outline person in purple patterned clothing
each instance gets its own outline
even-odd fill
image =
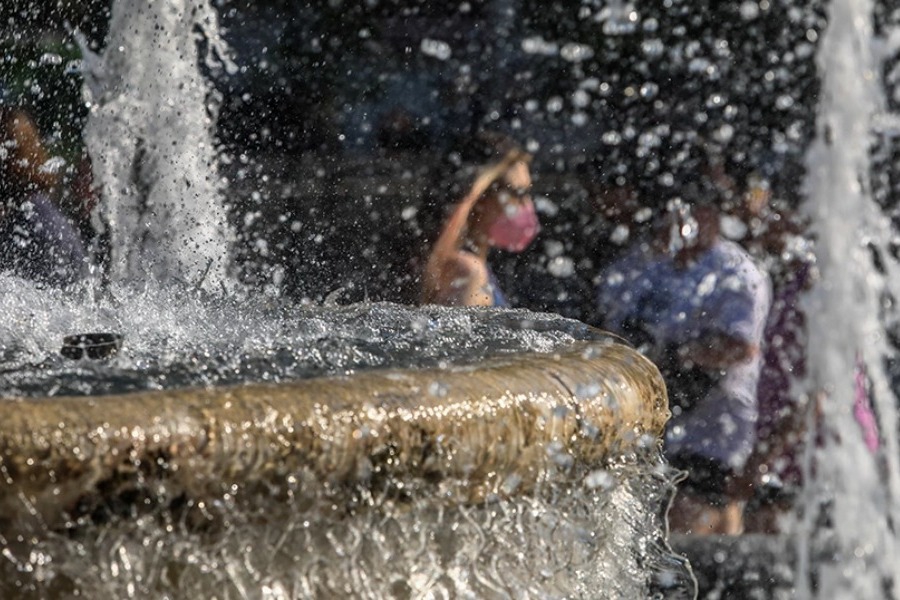
[[[50,195],[57,184],[57,173],[41,140],[37,127],[26,111],[12,103],[7,92],[0,85],[0,272],[9,272],[20,277],[55,286],[66,286],[82,279],[87,271],[87,257],[82,240],[74,227],[52,200]]]

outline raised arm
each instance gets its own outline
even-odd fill
[[[474,206],[493,183],[499,179],[517,162],[527,160],[529,155],[520,151],[511,151],[505,155],[501,161],[485,169],[476,179],[466,195],[457,205],[446,221],[430,253],[424,272],[422,301],[472,305],[489,305],[491,301],[490,294],[483,300],[480,290],[488,287],[486,271],[481,278],[473,277],[484,268],[478,269],[475,258],[462,256],[460,252],[464,239],[468,220]],[[451,297],[455,300],[452,302],[446,301]]]

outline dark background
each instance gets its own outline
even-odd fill
[[[520,256],[498,253],[491,262],[513,304],[592,321],[594,277],[617,248],[593,201],[597,188],[628,185],[638,189],[642,203],[656,211],[692,182],[714,153],[739,183],[753,170],[770,169],[776,196],[787,206],[797,206],[803,177],[803,153],[813,134],[817,87],[815,49],[824,25],[824,2],[809,0],[724,3],[710,0],[633,3],[633,13],[610,14],[610,2],[514,0],[448,2],[404,0],[298,2],[230,0],[218,2],[223,31],[240,68],[238,73],[208,72],[222,95],[218,133],[222,152],[232,158],[225,170],[232,183],[228,196],[241,237],[235,261],[247,283],[277,286],[287,297],[321,303],[326,297],[343,303],[363,299],[415,302],[417,267],[446,207],[456,199],[450,186],[453,148],[481,127],[507,131],[534,153],[535,188],[543,230],[533,246]],[[104,44],[108,2],[15,2],[0,7],[4,54],[0,76],[32,109],[57,154],[77,157],[85,112],[79,97],[78,50],[70,33],[77,28],[99,50]],[[876,194],[887,204],[894,191],[893,168],[878,170]],[[894,10],[888,4],[878,8],[881,21],[895,20]],[[889,144],[879,154],[889,167],[897,161]]]

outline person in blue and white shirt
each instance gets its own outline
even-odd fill
[[[742,505],[750,491],[738,489],[742,472],[754,448],[758,415],[757,389],[762,363],[761,345],[772,294],[769,276],[740,245],[720,237],[718,208],[703,200],[690,204],[676,199],[658,216],[652,235],[605,269],[599,277],[598,300],[602,327],[627,338],[659,366],[667,385],[672,416],[666,431],[664,452],[671,464],[688,472],[669,511],[672,530],[699,533],[740,533]]]

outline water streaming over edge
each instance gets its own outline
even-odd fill
[[[689,587],[682,562],[670,555],[663,539],[660,511],[672,483],[657,454],[636,461],[633,455],[603,469],[560,460],[576,485],[550,486],[532,495],[483,505],[442,507],[438,489],[411,503],[363,496],[354,510],[331,503],[326,485],[319,492],[322,503],[291,502],[291,477],[245,494],[239,481],[208,506],[167,496],[165,481],[148,481],[144,503],[120,504],[115,497],[101,512],[80,517],[63,531],[48,530],[4,540],[2,589],[26,598],[76,595],[135,597],[163,593],[170,597],[283,598],[313,594],[361,597],[560,597],[649,597],[651,578],[664,590]],[[224,347],[267,356],[273,344],[302,345],[296,336],[297,320],[267,322],[264,309],[233,313],[228,305],[206,304],[196,287],[215,292],[228,285],[228,244],[232,237],[222,205],[212,136],[216,102],[196,64],[225,59],[216,30],[216,14],[205,0],[145,4],[138,0],[119,0],[113,4],[109,43],[101,55],[86,54],[85,69],[91,113],[86,136],[106,204],[100,216],[111,229],[113,253],[112,276],[115,299],[95,296],[87,306],[40,292],[29,305],[30,289],[24,282],[0,281],[14,290],[6,307],[22,317],[1,329],[19,369],[11,376],[22,386],[21,374],[50,378],[48,391],[60,392],[68,374],[80,381],[92,370],[85,365],[70,367],[53,354],[62,327],[121,328],[139,352],[124,351],[111,365],[140,373],[156,355],[164,368],[185,359],[193,369],[197,353],[217,353]],[[551,328],[542,335],[513,334],[529,350],[547,350],[571,334]],[[378,345],[372,330],[385,322],[359,323],[350,314],[349,338]],[[464,315],[448,317],[449,339],[472,334]],[[414,342],[436,321],[411,316],[408,332]],[[344,333],[324,319],[331,335]],[[355,348],[344,349],[352,365]],[[377,309],[361,309],[370,319]],[[409,482],[393,482],[400,490]]]

